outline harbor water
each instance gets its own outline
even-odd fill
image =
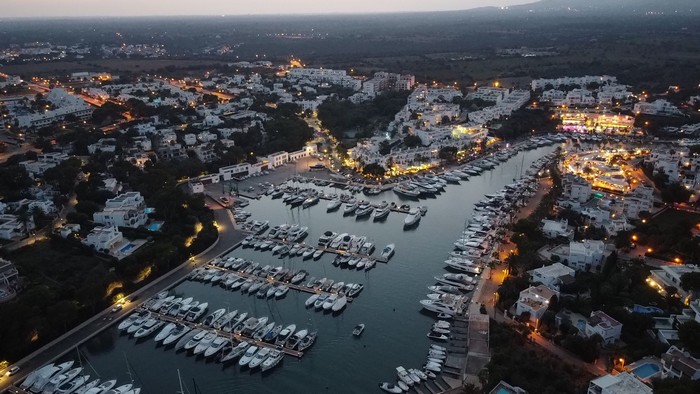
[[[263,299],[199,282],[185,281],[170,291],[209,304],[209,312],[221,308],[246,312],[251,316],[268,316],[270,320],[283,325],[296,324],[298,329],[319,330],[317,342],[299,359],[288,356],[275,368],[263,374],[239,369],[237,362],[226,366],[156,345],[151,336],[147,340],[139,341],[120,334],[115,325],[80,347],[80,356],[104,379],[116,379],[126,383],[132,379],[146,393],[177,393],[182,382],[185,392],[194,393],[196,388],[202,393],[360,393],[379,392],[377,382],[396,382],[396,366],[420,369],[424,362],[430,341],[425,335],[435,320],[433,315],[422,312],[418,301],[426,298],[427,286],[434,284],[433,277],[445,273],[444,263],[475,205],[486,194],[496,192],[523,174],[535,160],[556,149],[552,146],[521,152],[496,167],[457,185],[448,185],[444,192],[431,199],[405,200],[390,191],[374,196],[357,197],[375,203],[385,201],[428,207],[427,213],[413,230],[403,230],[404,214],[393,212],[382,222],[342,215],[342,209],[327,214],[325,200],[307,209],[293,208],[269,197],[254,200],[245,208],[254,220],[269,220],[271,226],[284,223],[296,223],[310,228],[305,243],[316,246],[319,236],[326,230],[363,236],[376,245],[375,257],[389,243],[396,243],[396,254],[385,264],[380,262],[369,272],[341,268],[330,265],[335,255],[327,253],[318,261],[298,257],[281,259],[271,253],[239,248],[231,255],[270,265],[307,270],[310,276],[366,285],[364,289],[338,316],[305,308],[304,302],[311,294],[291,289],[284,299]],[[365,322],[366,328],[361,337],[352,336],[353,326]],[[77,359],[74,351],[66,357]],[[319,188],[330,191],[330,187]]]

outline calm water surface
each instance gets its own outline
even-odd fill
[[[416,229],[403,231],[403,214],[392,212],[384,222],[343,217],[342,210],[327,214],[324,201],[309,209],[290,208],[280,201],[264,197],[246,207],[253,219],[270,221],[271,226],[282,223],[297,223],[310,227],[306,243],[315,245],[320,235],[327,230],[366,236],[378,246],[375,255],[387,244],[396,243],[396,253],[388,264],[379,263],[369,272],[342,269],[330,265],[334,255],[325,254],[319,261],[304,260],[300,257],[280,259],[270,253],[238,248],[232,255],[266,264],[307,270],[310,276],[327,277],[332,280],[365,284],[365,290],[338,317],[304,308],[304,302],[310,294],[291,290],[283,300],[263,300],[198,282],[184,282],[174,289],[176,293],[209,303],[209,311],[221,308],[237,309],[255,316],[269,316],[271,321],[319,330],[318,340],[301,360],[288,356],[274,369],[263,375],[240,370],[236,363],[225,368],[215,362],[206,362],[170,348],[157,347],[151,338],[141,343],[120,334],[114,326],[81,347],[81,353],[104,379],[115,378],[128,383],[127,360],[137,385],[142,387],[144,393],[175,393],[179,391],[178,369],[187,393],[195,393],[195,383],[201,393],[355,393],[378,392],[377,383],[383,381],[396,382],[395,366],[421,368],[430,342],[425,336],[435,318],[421,312],[418,301],[425,298],[428,285],[434,284],[432,277],[446,272],[443,263],[476,203],[486,194],[499,190],[520,175],[523,162],[525,170],[538,158],[552,151],[554,146],[522,152],[495,168],[458,185],[449,185],[443,193],[432,199],[417,201],[404,201],[391,191],[375,196],[361,196],[376,203],[383,200],[428,206],[428,212]],[[352,337],[353,326],[361,322],[367,325],[361,338]]]

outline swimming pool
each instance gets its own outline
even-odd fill
[[[498,394],[510,394],[510,392],[504,388],[499,388],[499,390],[495,393]]]
[[[132,243],[129,243],[120,249],[120,253],[126,253],[128,252],[136,246]]]
[[[653,363],[645,363],[637,367],[632,370],[632,373],[642,379],[647,379],[651,377],[660,372],[660,367]]]
[[[148,230],[151,231],[156,232],[154,231],[159,231],[163,224],[163,222],[151,222],[147,227]]]

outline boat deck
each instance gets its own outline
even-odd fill
[[[204,329],[215,332],[220,336],[225,337],[230,337],[242,342],[244,341],[254,345],[282,351],[287,355],[300,358],[304,355],[304,352],[290,349],[265,342],[256,340],[250,337],[215,329],[209,326],[198,323],[191,322],[181,319],[151,311],[147,309],[142,309],[149,312],[153,315],[153,316],[162,321],[182,324],[188,326],[193,329],[195,328]]]
[[[324,294],[329,295],[338,292],[323,291],[297,284],[288,283],[271,278],[264,278],[256,275],[243,273],[232,269],[228,269],[224,267],[210,265],[209,267],[215,269],[226,272],[234,273],[239,276],[243,278],[263,279],[267,282],[273,284],[277,284],[284,285],[292,289],[312,294]],[[347,297],[347,302],[352,302],[352,297]]]

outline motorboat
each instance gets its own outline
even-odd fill
[[[318,249],[314,251],[312,256],[314,260],[316,260],[320,259],[323,254],[324,254],[324,250],[322,249]]]
[[[39,379],[46,374],[56,368],[54,372],[59,370],[53,363],[50,363],[29,373],[19,386],[22,389],[26,391],[29,388]]]
[[[184,346],[185,351],[186,350],[190,350],[195,348],[205,336],[206,336],[211,333],[210,332],[205,330],[198,330],[190,339]]]
[[[447,335],[432,331],[427,334],[427,336],[428,338],[441,341],[446,341],[449,339]]]
[[[386,260],[388,260],[394,255],[395,251],[395,243],[394,245],[393,243],[388,245],[383,249],[381,253],[381,257]]]
[[[365,328],[365,324],[363,323],[359,323],[361,324],[356,325],[352,333],[353,333],[354,336],[360,336],[363,332]]]
[[[338,299],[338,295],[336,294],[331,294],[330,296],[325,299],[322,308],[327,311],[331,309]]]
[[[243,326],[241,333],[244,335],[251,335],[258,329],[266,324],[268,320],[267,316],[259,318],[251,318],[246,321]]]
[[[420,384],[421,382],[421,381],[420,377],[412,372],[410,368],[407,372],[409,377],[414,383],[415,384]]]
[[[331,231],[325,231],[319,238],[318,242],[319,246],[325,246],[327,245],[334,239],[338,236],[338,233]]]
[[[284,297],[288,292],[289,291],[289,287],[285,285],[281,285],[276,289],[274,294],[275,298],[279,299]]]
[[[205,352],[212,344],[217,337],[216,332],[209,332],[205,334],[205,335],[194,348],[193,353],[195,355],[201,354]]]
[[[329,246],[330,248],[334,249],[338,249],[343,239],[349,235],[346,233],[342,233],[330,241]]]
[[[404,220],[404,225],[405,227],[412,226],[416,224],[420,221],[421,217],[421,213],[419,212],[421,211],[416,208],[412,208],[407,214],[407,215]]]
[[[337,198],[332,200],[327,204],[326,208],[328,212],[334,211],[338,209],[342,204],[342,201],[339,199]]]
[[[130,384],[125,384],[106,391],[100,394],[125,394],[131,390],[133,386],[133,385],[129,383]]]
[[[37,370],[37,374],[27,378],[20,387],[30,388],[29,391],[36,393],[40,393],[53,377],[62,374],[74,365],[74,361],[71,360],[58,365],[50,364]]]
[[[314,308],[318,310],[323,309],[323,306],[328,296],[327,294],[319,294],[319,295],[317,299],[314,303]]]
[[[146,316],[141,317],[132,323],[126,330],[127,334],[131,335],[137,332],[146,322],[151,320],[150,315],[146,315]]]
[[[319,294],[312,294],[305,302],[305,307],[307,307],[307,308],[313,305],[319,297]]]
[[[420,196],[421,192],[418,190],[414,188],[405,186],[397,186],[393,188],[394,193],[399,194],[397,195],[412,198],[417,198]]]
[[[263,340],[261,339],[274,328],[275,324],[276,323],[272,322],[266,325],[259,328],[254,332],[252,336],[255,340],[259,341]]]
[[[244,313],[237,315],[237,317],[226,324],[222,327],[222,330],[226,332],[230,332],[232,331],[247,318],[248,314],[249,313],[245,312]]]
[[[68,394],[72,393],[77,389],[85,384],[89,379],[91,375],[82,375],[76,377],[71,380],[70,379],[65,381],[60,385],[56,387],[55,391],[52,391],[56,394]]]
[[[364,285],[360,284],[353,284],[349,289],[347,293],[347,296],[353,298],[359,294],[364,288]]]
[[[226,313],[226,309],[225,308],[221,308],[213,312],[206,317],[205,318],[202,323],[203,325],[212,326],[214,322],[220,318]]]
[[[189,332],[191,330],[189,326],[183,325],[179,325],[179,326],[171,331],[168,337],[163,340],[163,345],[168,345],[178,340],[183,336]]]
[[[159,328],[164,324],[162,321],[155,319],[150,319],[146,321],[140,329],[134,333],[134,338],[144,338],[149,336],[155,332]]]
[[[360,254],[369,256],[373,253],[375,249],[375,245],[371,242],[364,242],[360,248],[358,252]]]
[[[456,302],[452,302],[438,301],[428,299],[426,300],[421,300],[420,303],[424,309],[437,313],[447,313],[453,315],[457,313],[457,309],[458,307]]]
[[[97,378],[93,380],[76,387],[73,391],[69,391],[63,394],[68,394],[72,393],[79,394],[84,394],[88,391],[96,387],[100,384],[101,380],[100,378]]]
[[[258,351],[260,347],[253,345],[251,345],[245,352],[239,361],[239,366],[243,367],[248,365]]]
[[[393,384],[386,382],[382,382],[384,383],[379,383],[379,385],[380,389],[388,393],[401,393],[405,390]]]
[[[283,327],[281,324],[277,324],[273,329],[266,333],[262,339],[263,341],[272,343],[279,334],[281,331]]]
[[[435,285],[433,286],[428,286],[428,289],[434,293],[441,294],[463,295],[463,290],[459,287],[448,285]]]
[[[216,320],[212,323],[212,327],[216,329],[220,329],[225,325],[231,321],[233,319],[234,319],[238,312],[238,310],[234,310],[234,311],[229,312],[224,315],[220,318]]]
[[[420,380],[427,381],[428,377],[426,374],[421,371],[417,369],[409,369],[408,371],[410,375],[414,375],[418,377]]]
[[[318,333],[319,332],[315,330],[310,333],[301,339],[297,347],[299,351],[303,351],[311,346],[315,341],[317,337]]]
[[[355,202],[353,203],[347,203],[343,209],[343,214],[346,215],[350,215],[354,213],[357,209],[359,205],[357,205],[359,204]]]
[[[268,357],[262,362],[261,367],[261,371],[264,372],[275,367],[283,359],[284,355],[282,351],[275,349],[270,352]]]
[[[156,336],[154,340],[157,342],[160,342],[167,338],[170,334],[177,326],[175,323],[168,323],[168,324],[164,326],[161,330]]]
[[[198,329],[194,329],[184,334],[178,341],[175,346],[176,351],[184,348],[189,344],[192,339],[203,331],[204,330]],[[193,342],[193,343],[192,347],[196,346],[197,342]]]
[[[397,381],[397,386],[401,389],[407,392],[411,389],[410,388],[407,384],[400,380]]]
[[[306,329],[302,329],[294,334],[290,337],[288,339],[285,344],[285,347],[290,349],[294,349],[298,345],[301,340],[305,338],[308,334],[308,330]]]
[[[410,386],[412,386],[416,383],[409,375],[405,368],[401,366],[397,367],[396,368],[396,369],[399,380]]]
[[[272,349],[268,348],[261,348],[255,355],[249,363],[248,366],[251,370],[252,369],[256,368],[262,364],[269,355]]]
[[[279,346],[283,346],[286,342],[294,333],[296,329],[296,325],[295,324],[291,324],[283,329],[278,335],[275,341],[275,345]]]
[[[223,355],[219,361],[222,363],[225,363],[236,358],[241,356],[251,345],[247,342],[240,342],[239,344]]]
[[[143,316],[140,312],[135,312],[127,317],[126,319],[119,323],[119,325],[117,326],[119,330],[124,331],[128,329],[134,322],[144,317]]]
[[[360,218],[362,217],[369,216],[374,210],[374,209],[371,205],[367,203],[367,204],[359,206],[358,207],[356,211],[356,218]]]
[[[319,201],[319,197],[317,196],[312,196],[310,197],[309,197],[303,201],[302,206],[304,208],[308,208],[312,206],[317,204]]]
[[[347,298],[344,294],[343,296],[338,298],[336,302],[332,305],[331,309],[333,312],[337,312],[341,310],[346,306],[347,302]]]
[[[297,284],[303,281],[307,274],[307,272],[303,270],[301,270],[293,276],[290,281],[290,283],[295,284]]]
[[[55,392],[58,387],[64,383],[69,382],[82,372],[83,368],[81,367],[76,367],[66,372],[60,373],[53,376],[51,378],[46,384],[41,392],[44,394],[50,394]]]
[[[209,347],[204,351],[204,358],[208,358],[215,355],[223,349],[226,345],[230,343],[230,340],[224,337],[218,336],[211,343]]]
[[[195,321],[199,319],[206,311],[208,307],[208,303],[204,302],[199,304],[195,307],[190,310],[184,318],[188,321]]]

